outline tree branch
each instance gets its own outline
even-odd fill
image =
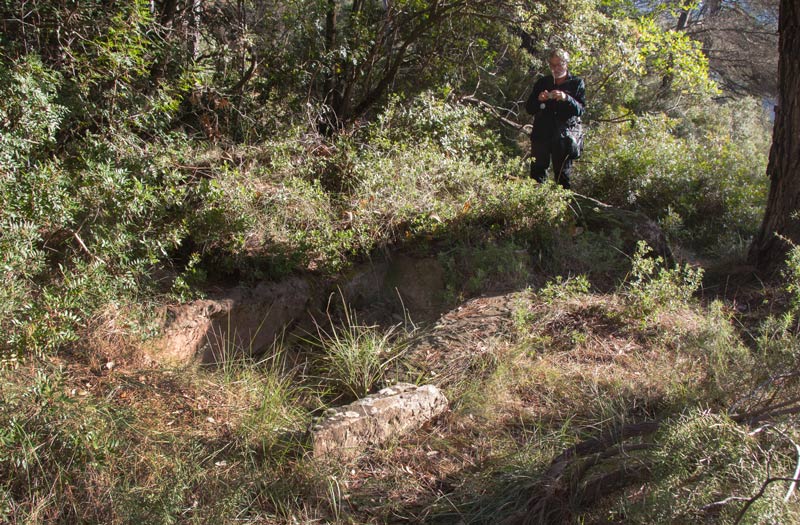
[[[734,525],[739,524],[743,518],[745,514],[752,504],[762,497],[769,485],[776,482],[788,482],[797,483],[800,479],[787,477],[770,477],[765,480],[762,485],[757,494],[746,500],[744,507],[740,511],[734,521]]]
[[[471,95],[466,95],[458,98],[457,102],[476,106],[485,112],[500,120],[504,124],[524,133],[530,134],[529,126],[531,125],[522,124],[501,115],[496,107]]]

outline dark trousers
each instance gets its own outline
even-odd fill
[[[556,182],[566,189],[570,189],[570,177],[572,169],[572,159],[568,158],[568,153],[563,141],[558,137],[548,140],[532,140],[531,145],[531,154],[532,158],[531,167],[531,177],[539,182],[544,182],[547,176],[546,171],[552,160],[554,174]]]

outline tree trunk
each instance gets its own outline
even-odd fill
[[[200,45],[200,31],[202,7],[201,0],[191,0],[191,4],[189,16],[189,54],[194,61],[198,58]]]
[[[682,31],[686,29],[688,22],[690,11],[690,7],[685,7],[681,10],[676,26],[676,31]]]
[[[769,272],[774,270],[782,263],[790,245],[787,240],[800,245],[800,156],[800,60],[800,6],[796,0],[781,0],[779,20],[779,94],[767,173],[770,179],[770,188],[765,215],[759,232],[750,247],[749,260],[760,270]]]
[[[160,8],[160,23],[166,27],[172,27],[176,17],[178,0],[164,0]]]

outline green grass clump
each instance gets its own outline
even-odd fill
[[[317,338],[307,340],[313,349],[317,350],[319,355],[313,356],[315,376],[321,383],[321,392],[341,403],[361,398],[379,388],[386,386],[398,377],[399,363],[407,349],[412,334],[401,325],[394,325],[385,329],[375,325],[364,325],[359,322],[356,314],[344,303],[341,327],[329,316],[330,328],[317,327]]]
[[[98,489],[113,477],[115,461],[125,446],[121,439],[127,418],[125,413],[106,406],[97,406],[66,391],[63,369],[42,366],[31,376],[24,376],[31,381],[27,384],[14,379],[9,371],[0,372],[3,389],[3,402],[0,408],[0,475],[3,497],[0,506],[0,516],[5,520],[19,522],[103,522],[108,503]]]
[[[232,522],[232,516],[246,515],[254,509],[265,516],[271,508],[261,493],[262,480],[276,478],[291,458],[295,460],[304,452],[300,436],[309,419],[303,403],[304,393],[278,355],[258,363],[246,360],[232,361],[217,369],[144,371],[133,375],[115,371],[84,375],[83,369],[68,370],[43,363],[33,372],[24,369],[0,371],[4,403],[0,408],[0,521],[17,523],[121,523]],[[302,483],[298,482],[292,490],[302,494]]]

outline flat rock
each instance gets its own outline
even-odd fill
[[[311,434],[312,451],[315,458],[331,458],[345,461],[355,458],[368,447],[382,444],[394,437],[402,435],[419,428],[426,423],[444,412],[449,404],[446,397],[436,386],[430,385],[418,386],[403,383],[399,383],[347,405],[327,410],[324,418],[313,427]]]

